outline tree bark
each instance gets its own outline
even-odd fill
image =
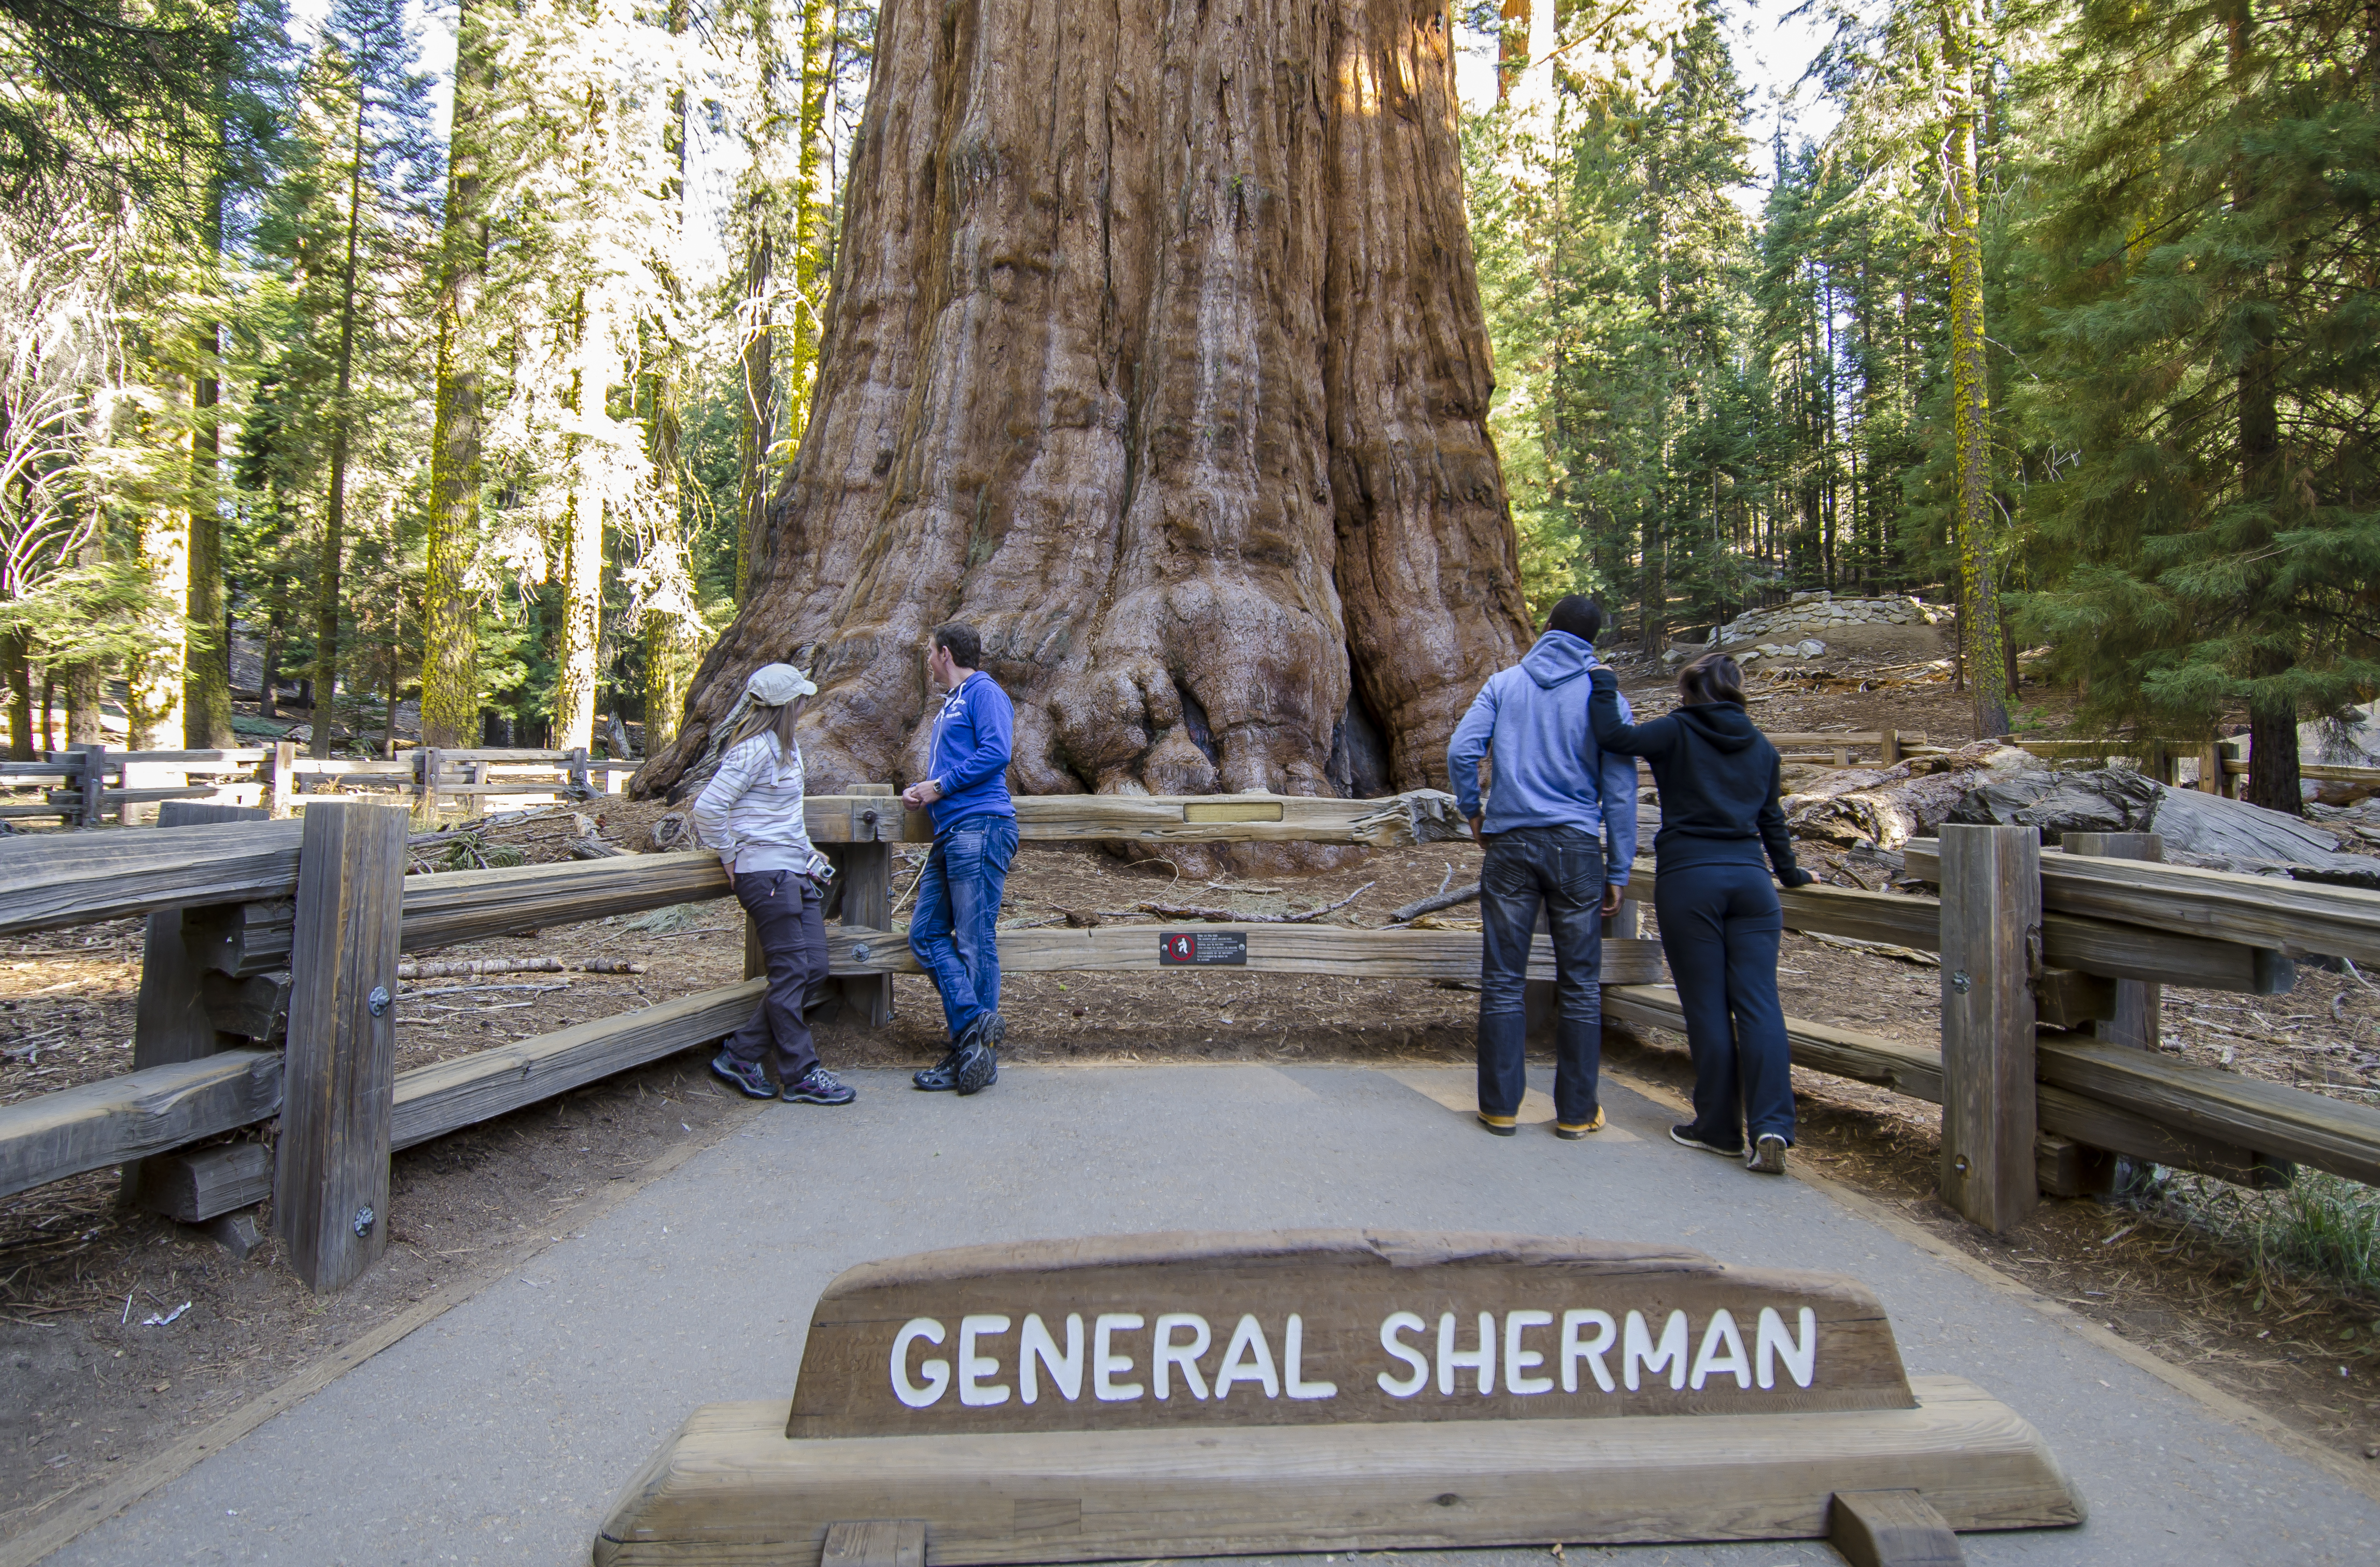
[[[1960,624],[1962,670],[1969,684],[1974,729],[1978,738],[2008,733],[2008,679],[2003,661],[1991,525],[1989,404],[1977,158],[1978,71],[1972,0],[1955,0],[1943,10],[1945,63],[1957,101],[1950,136],[1949,182],[1944,206],[1951,276],[1951,365],[1955,481],[1961,595]]]
[[[1446,12],[1415,0],[1134,0],[1096,16],[1047,0],[934,7],[896,0],[880,12],[871,93],[854,154],[821,374],[795,473],[772,499],[758,539],[749,601],[702,666],[681,739],[638,775],[647,795],[702,770],[746,673],[772,659],[811,666],[821,686],[801,725],[814,786],[922,776],[927,697],[917,647],[936,623],[970,621],[1018,711],[1011,784],[1022,792],[1345,792],[1354,735],[1376,723],[1395,788],[1444,783],[1444,743],[1481,681],[1526,645],[1515,537],[1485,420],[1493,376],[1464,222]]]
[[[350,176],[342,295],[340,345],[329,459],[329,487],[316,585],[316,648],[312,679],[317,697],[310,712],[312,755],[318,759],[331,756],[336,715],[344,529],[352,418],[351,410],[360,225],[362,145],[365,133],[363,94],[358,88]]]
[[[561,620],[552,718],[557,749],[591,747],[597,685],[602,586],[604,507],[601,465],[606,460],[590,436],[573,436],[575,474],[565,522]],[[602,411],[618,359],[608,302],[594,288],[583,292],[571,396],[571,411],[589,420]]]
[[[479,744],[478,596],[470,585],[480,543],[481,425],[480,382],[484,346],[478,334],[478,316],[486,268],[490,233],[482,207],[484,182],[481,118],[495,82],[495,43],[486,27],[483,0],[465,0],[458,20],[447,197],[439,264],[437,378],[425,560],[421,742],[432,747],[468,747]]]
[[[46,747],[46,737],[38,746],[35,742],[36,725],[30,665],[30,638],[22,632],[0,633],[0,675],[5,675],[9,709],[10,733],[9,755],[12,759],[30,761],[37,759]]]
[[[187,643],[186,616],[189,587],[191,512],[186,504],[166,504],[145,509],[137,526],[137,553],[147,578],[150,599],[142,615],[148,626],[147,648],[128,661],[128,749],[171,749],[184,747],[184,671]],[[176,436],[180,464],[187,471],[190,432],[187,428]]]

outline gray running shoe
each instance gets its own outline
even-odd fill
[[[1782,1176],[1786,1172],[1786,1157],[1788,1145],[1782,1136],[1768,1134],[1758,1136],[1746,1158],[1746,1168],[1753,1172]]]

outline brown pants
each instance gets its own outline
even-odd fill
[[[812,991],[829,978],[829,963],[819,887],[808,878],[794,871],[771,871],[735,875],[735,893],[752,921],[765,958],[768,990],[751,1019],[725,1043],[726,1052],[746,1063],[759,1063],[773,1044],[777,1075],[783,1084],[795,1083],[820,1063],[803,1014]]]

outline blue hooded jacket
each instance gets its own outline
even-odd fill
[[[1447,758],[1460,812],[1466,820],[1481,814],[1480,761],[1492,749],[1492,781],[1481,830],[1488,835],[1530,826],[1569,826],[1607,836],[1609,883],[1625,884],[1637,843],[1637,776],[1634,758],[1604,751],[1594,739],[1588,714],[1595,656],[1589,644],[1565,632],[1548,631],[1517,665],[1488,679],[1454,733]]]

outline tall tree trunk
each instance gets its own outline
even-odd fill
[[[9,754],[12,759],[30,761],[35,759],[46,745],[35,743],[36,725],[30,665],[30,639],[23,632],[0,633],[0,674],[4,674],[9,704],[10,735]]]
[[[553,705],[554,747],[566,749],[590,747],[599,673],[597,662],[602,584],[603,485],[596,468],[606,460],[595,439],[575,435],[574,473],[565,525],[562,612]],[[577,361],[572,379],[571,409],[584,424],[601,415],[617,360],[608,304],[591,288],[582,294]]]
[[[1967,680],[1976,736],[2008,733],[2008,684],[2003,662],[1992,536],[1989,410],[1977,157],[1978,72],[1973,0],[1950,0],[1942,12],[1945,62],[1955,98],[1944,213],[1950,271],[1951,367],[1956,509],[1961,597],[1960,619],[1962,671]]]
[[[643,644],[645,755],[674,737],[696,648],[690,577],[685,546],[679,388],[685,376],[685,357],[674,343],[649,341],[642,354],[647,456],[651,466],[657,494],[650,538],[641,541],[641,565],[645,577],[639,628]],[[677,168],[670,191],[674,221],[684,234],[687,95],[681,90],[673,96],[668,148]],[[673,34],[683,33],[689,22],[686,0],[672,0],[667,18]]]
[[[739,412],[739,502],[736,528],[735,593],[739,609],[747,603],[754,565],[753,541],[763,530],[768,505],[767,456],[777,428],[770,297],[772,243],[767,224],[765,194],[754,194],[746,272],[747,321],[741,358],[743,397]],[[657,749],[649,743],[649,754]]]
[[[214,372],[219,354],[219,322],[202,322],[196,336],[199,357],[189,487],[189,544],[187,613],[191,627],[201,628],[186,642],[183,675],[185,744],[191,748],[229,748],[237,743],[231,723],[228,634],[222,518],[215,503],[220,451],[217,411],[221,385]]]
[[[137,525],[136,548],[151,597],[144,616],[147,633],[144,650],[128,660],[128,747],[133,749],[174,749],[185,746],[184,676],[188,638],[186,616],[190,579],[190,511],[185,496],[180,504],[166,502],[145,511]],[[174,438],[180,450],[176,466],[187,473],[190,461],[191,430],[187,424]]]
[[[802,723],[814,785],[923,776],[927,710],[918,644],[937,622],[971,621],[1017,711],[1012,784],[1022,792],[1276,790],[1328,794],[1331,746],[1359,696],[1386,735],[1397,787],[1443,783],[1445,741],[1482,680],[1526,645],[1515,536],[1486,419],[1493,375],[1464,221],[1446,11],[1433,0],[1278,0],[1202,12],[1134,0],[1104,12],[895,0],[880,13],[869,102],[856,146],[819,387],[793,479],[774,496],[758,539],[752,597],[702,666],[681,739],[638,775],[648,794],[702,766],[747,672],[771,659],[809,661],[821,686]]]
[[[313,670],[315,700],[310,716],[312,733],[311,752],[317,758],[329,758],[336,715],[344,529],[352,414],[350,407],[356,328],[361,192],[361,152],[364,126],[360,91],[350,173],[349,206],[343,275],[340,343],[329,463],[329,490],[316,584],[316,652]]]
[[[477,327],[490,241],[484,202],[484,115],[495,80],[495,45],[485,21],[485,0],[464,0],[458,19],[447,195],[439,261],[437,381],[426,537],[421,711],[422,743],[429,747],[468,747],[479,744],[480,700],[478,659],[479,597],[471,583],[480,552],[482,431],[480,383],[485,349]]]

